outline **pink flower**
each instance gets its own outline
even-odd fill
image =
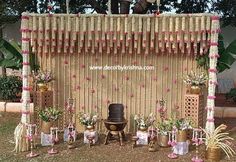
[[[103,73],[101,76],[102,79],[105,79],[105,75]]]
[[[82,63],[81,68],[85,68],[85,64],[83,64]]]
[[[92,94],[96,92],[95,91],[93,88],[91,91]]]
[[[89,81],[92,79],[90,77],[86,77],[86,80]]]
[[[129,76],[125,76],[125,80],[129,81],[127,80],[129,80]]]
[[[78,90],[82,89],[80,88],[82,87],[78,85],[76,88]]]
[[[72,75],[73,78],[77,78],[76,77],[75,73],[74,75]]]
[[[64,64],[67,65],[68,63],[67,59],[66,61],[65,59]]]

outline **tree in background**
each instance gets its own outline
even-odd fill
[[[222,16],[222,19],[221,19],[223,23],[222,24],[223,27],[230,25],[236,27],[236,0],[216,0],[216,3],[213,4],[212,10],[218,13]]]

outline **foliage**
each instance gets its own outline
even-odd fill
[[[22,64],[23,60],[21,47],[20,44],[14,41],[9,42],[3,39],[0,39],[0,52],[3,54],[3,58],[0,58],[0,66],[7,68],[12,68],[10,69],[18,70],[22,68]],[[36,55],[34,54],[30,51],[30,64],[31,70],[36,71],[39,69],[38,61]]]
[[[212,5],[212,10],[220,14],[221,16],[222,14],[222,23],[223,27],[230,25],[236,27],[236,1],[234,0],[217,0],[217,2],[212,4],[213,6]]]
[[[0,99],[3,100],[12,100],[10,101],[17,99],[19,99],[19,95],[22,89],[22,79],[21,81],[20,77],[16,76],[0,76]]]
[[[163,135],[168,135],[168,132],[172,130],[174,123],[175,123],[173,119],[166,119],[162,121],[157,123],[157,125],[156,125],[158,129],[160,134]]]
[[[188,118],[183,118],[176,120],[175,124],[174,124],[178,130],[185,130],[192,129],[193,124],[191,120]]]
[[[219,57],[217,65],[217,69],[219,73],[225,71],[223,70],[229,69],[234,62],[235,62],[236,58],[236,40],[233,41],[225,48],[223,41],[223,38],[220,34],[219,39],[219,53],[220,57]]]
[[[81,112],[78,117],[79,117],[79,120],[80,124],[84,125],[85,126],[94,126],[96,124],[98,117],[97,115],[83,113]]]
[[[205,85],[207,80],[208,80],[208,76],[203,72],[202,72],[199,74],[198,74],[193,71],[192,71],[188,74],[187,74],[183,80],[185,84],[186,83],[187,85],[196,86],[203,86]]]
[[[140,115],[135,115],[134,118],[135,121],[137,126],[139,127],[143,127],[147,128],[152,125],[153,125],[153,124],[155,121],[156,120],[153,114],[151,114],[153,113],[149,114],[149,116],[145,117],[147,116],[142,115],[138,114]]]
[[[48,83],[52,81],[53,79],[52,73],[48,71],[43,72],[45,71],[39,71],[35,77],[36,83]]]
[[[226,125],[222,124],[216,128],[213,133],[207,132],[204,128],[203,130],[206,135],[206,137],[202,139],[205,141],[206,145],[206,151],[209,148],[221,148],[227,156],[229,158],[235,154],[235,152],[231,147],[229,143],[234,140],[233,138],[228,136],[230,134],[227,132],[223,132],[227,127]]]
[[[231,92],[226,93],[226,99],[228,100],[232,99],[235,103],[236,101],[236,88],[233,88],[229,91]]]
[[[43,121],[48,122],[55,121],[59,119],[59,118],[62,114],[62,112],[57,109],[52,107],[49,107],[45,109],[40,111],[39,114],[39,116]]]
[[[176,8],[176,13],[203,13],[209,11],[209,7],[208,5],[210,1],[210,0],[199,1],[193,0],[183,0],[179,1],[175,1],[174,6],[175,10]]]

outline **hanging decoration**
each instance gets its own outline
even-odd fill
[[[158,54],[163,53],[175,54],[180,53],[191,55],[205,54],[209,48],[209,42],[213,36],[217,35],[218,30],[213,34],[211,34],[211,22],[210,14],[189,14],[175,15],[171,14],[153,15],[112,15],[66,14],[52,14],[48,15],[42,14],[29,14],[29,20],[27,24],[29,26],[28,30],[31,35],[31,43],[35,52],[40,53],[59,53],[63,52],[76,53],[95,53],[95,51],[101,53],[112,53],[117,54],[118,52],[131,54],[135,52],[147,54],[154,53]],[[21,31],[26,31],[23,27]]]

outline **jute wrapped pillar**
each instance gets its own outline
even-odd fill
[[[219,23],[219,17],[217,16],[212,16],[211,19],[212,19],[211,24],[211,39],[209,43],[210,43],[210,50],[209,54],[210,62],[210,67],[208,71],[209,73],[208,93],[207,102],[207,108],[206,106],[207,111],[207,115],[206,130],[209,132],[213,132],[215,128],[214,120],[214,116],[215,98],[215,90],[217,83],[217,77],[216,75],[217,71],[216,66],[217,68],[217,58],[219,57],[218,50],[218,41]]]
[[[30,96],[29,77],[30,72],[29,53],[29,45],[30,37],[29,25],[28,20],[29,22],[29,16],[28,18],[27,13],[23,13],[22,16],[22,22],[21,26],[22,36],[22,47],[23,61],[22,80],[23,78],[22,97],[22,112],[21,121],[15,129],[14,135],[15,143],[15,150],[16,152],[27,151],[29,148],[29,144],[26,138],[26,124],[30,122]]]

